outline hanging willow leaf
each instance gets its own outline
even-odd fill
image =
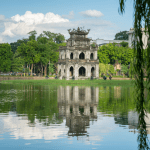
[[[144,89],[147,88],[147,90],[150,90],[149,86],[150,84],[150,44],[147,45],[146,50],[145,48],[142,39],[143,34],[146,34],[149,38],[150,36],[150,0],[134,0],[134,38],[135,36],[134,43],[134,56],[133,60],[134,72],[135,81],[136,89],[136,107],[139,114],[139,134],[138,139],[139,145],[139,149],[149,149],[148,144],[148,140],[147,135],[145,118],[146,114],[145,104],[144,93]],[[120,7],[119,9],[119,13],[122,14],[125,12],[125,4],[126,0],[119,0]],[[146,79],[147,84],[144,84],[145,71],[146,73]]]

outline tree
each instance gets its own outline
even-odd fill
[[[53,74],[54,72],[54,65],[55,64],[51,63],[49,65],[49,73]]]
[[[66,40],[65,39],[64,35],[63,35],[59,33],[57,34],[56,35],[55,41],[57,44],[62,43]]]
[[[114,41],[115,40],[128,40],[128,36],[127,31],[122,31],[121,33],[121,31],[118,33],[116,33]]]
[[[123,77],[124,75],[125,74],[128,72],[128,66],[124,65],[121,65],[121,70],[123,73]]]
[[[111,65],[109,67],[109,72],[110,74],[114,74],[115,72],[114,67],[115,66]]]
[[[128,42],[124,42],[124,41],[119,44],[124,47],[128,47]]]
[[[133,57],[133,49],[126,47],[119,47],[115,45],[117,44],[113,43],[114,44],[110,43],[109,44],[101,46],[102,47],[99,47],[98,53],[99,61],[100,63],[104,63],[108,64],[109,63],[113,65],[115,62],[115,60],[118,60],[118,62],[125,65],[129,65],[130,62],[132,57]]]
[[[36,38],[36,34],[38,33],[34,30],[35,31],[31,31],[27,34],[31,35],[29,37],[29,41],[37,39]]]
[[[6,72],[10,71],[11,67],[12,59],[13,54],[11,50],[11,46],[7,43],[2,43],[4,44],[0,44],[0,71],[5,72]]]
[[[53,33],[49,31],[43,31],[44,35],[44,36],[48,37],[48,39],[52,42],[53,41],[54,42],[56,38],[57,34]]]
[[[20,53],[21,56],[25,58],[24,59],[27,64],[31,64],[31,75],[32,77],[33,64],[39,62],[40,58],[40,55],[37,53],[38,49],[38,45],[37,41],[33,40],[29,41],[28,40],[27,44],[23,43],[18,47],[17,52]]]
[[[24,63],[25,65],[24,61],[23,56],[22,58],[18,52],[17,52],[13,55],[12,66],[12,71],[17,72],[22,72],[24,68]]]
[[[15,54],[16,51],[19,45],[20,46],[22,43],[26,43],[30,40],[28,39],[24,39],[20,40],[21,39],[17,40],[17,42],[10,43],[11,47],[13,53]]]
[[[104,74],[106,75],[109,71],[110,64],[109,66],[109,64],[99,63],[99,70],[100,76]]]
[[[150,48],[149,44],[148,47],[145,51],[143,48],[142,34],[143,34],[142,28],[144,27],[144,31],[150,38],[150,1],[148,0],[134,0],[134,38],[135,36],[134,45],[134,56],[133,63],[135,76],[136,92],[137,93],[136,100],[136,107],[137,111],[140,115],[139,116],[139,128],[140,133],[138,137],[139,147],[139,149],[149,149],[148,144],[147,133],[146,129],[145,114],[146,109],[145,105],[144,90],[146,87],[149,91],[150,89],[149,87],[150,83]],[[120,12],[122,15],[125,11],[125,4],[126,0],[119,0],[120,6]],[[146,67],[147,73],[147,81],[146,79],[147,84],[144,84],[144,72],[145,60],[147,63]],[[144,59],[144,53],[147,53],[147,59]]]
[[[42,74],[43,72],[43,64],[45,69],[44,73],[46,77],[47,71],[47,65],[49,61],[49,64],[51,67],[50,63],[54,63],[58,61],[59,53],[57,51],[59,47],[59,44],[55,44],[57,43],[51,41],[50,39],[49,41],[49,38],[41,36],[41,37],[38,38],[38,47],[40,55],[40,59],[42,70]]]
[[[96,43],[94,42],[90,45],[94,48],[96,47]]]

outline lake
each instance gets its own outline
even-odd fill
[[[10,150],[16,150],[25,149],[29,150],[44,149],[91,149],[101,149],[108,150],[112,149],[131,150],[137,150],[141,143],[140,140],[144,140],[144,138],[150,138],[150,101],[146,102],[147,110],[147,118],[145,118],[147,125],[147,136],[143,135],[138,129],[139,124],[138,119],[139,115],[136,111],[136,107],[134,97],[135,92],[134,87],[112,86],[96,87],[86,86],[63,86],[45,85],[23,84],[0,84],[0,149]]]

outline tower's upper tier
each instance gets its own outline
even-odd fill
[[[77,30],[73,29],[71,32],[71,29],[68,29],[69,35],[70,33],[70,38],[87,38],[87,34],[89,33],[90,29],[86,30],[88,31],[81,29],[83,28],[79,28],[78,26]]]

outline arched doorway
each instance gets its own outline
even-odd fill
[[[73,59],[73,53],[70,54],[70,59]]]
[[[79,59],[85,59],[85,56],[83,52],[81,54],[80,52]]]
[[[91,69],[91,76],[93,76],[94,78],[95,73],[94,75],[95,70],[93,66]]]
[[[59,76],[61,76],[61,68],[59,71]]]
[[[92,61],[93,59],[93,53],[91,53],[90,58]]]
[[[86,69],[84,67],[80,67],[79,72],[79,76],[85,76],[86,74]]]
[[[73,67],[70,67],[70,76],[73,76]]]

